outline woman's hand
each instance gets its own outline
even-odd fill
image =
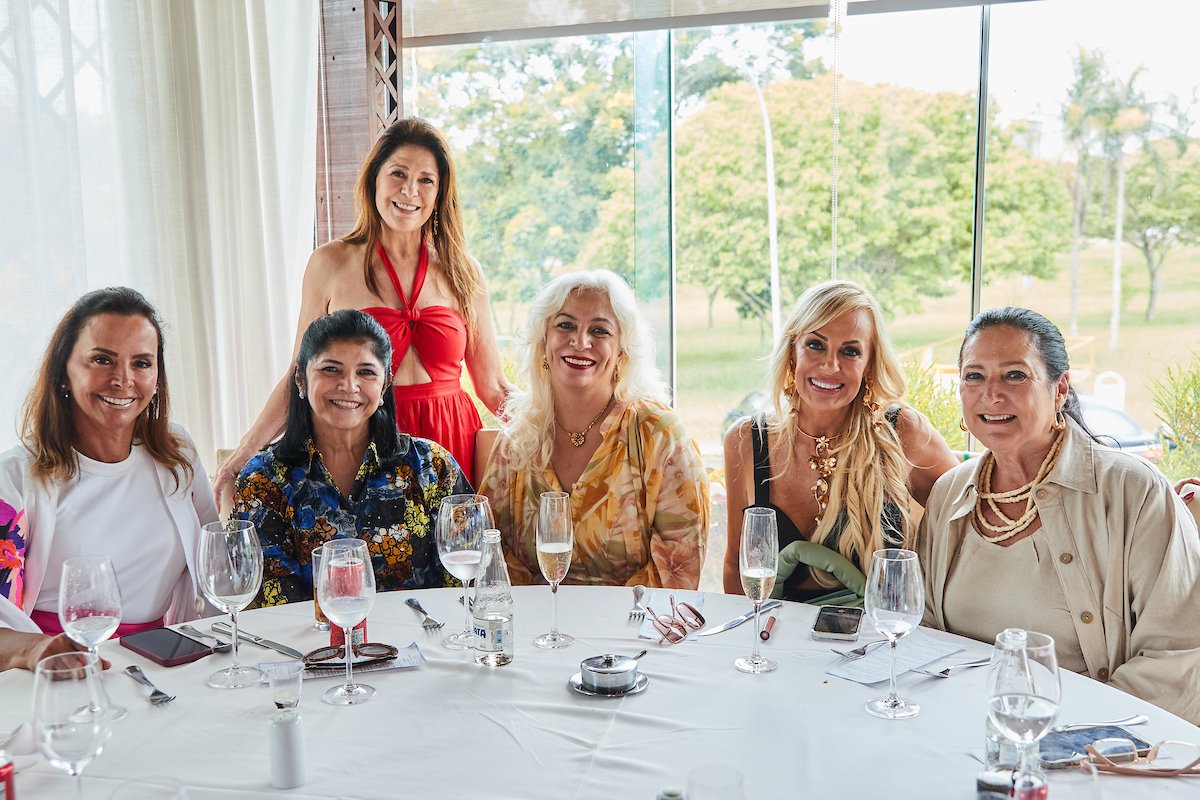
[[[234,482],[247,462],[255,455],[258,449],[242,444],[218,466],[212,476],[213,490],[219,505],[223,489],[228,488],[232,489]]]
[[[1175,490],[1181,497],[1186,505],[1190,505],[1195,502],[1198,495],[1200,495],[1200,477],[1193,476],[1179,481],[1174,486]]]
[[[86,648],[76,643],[64,634],[51,636],[40,633],[32,633],[20,632],[8,629],[0,629],[0,670],[17,667],[33,671],[40,660],[56,654],[74,652],[85,652]],[[110,664],[107,660],[100,659],[102,669],[108,669]]]

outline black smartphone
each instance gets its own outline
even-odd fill
[[[191,662],[209,655],[213,652],[212,648],[185,636],[172,629],[163,627],[125,635],[120,638],[121,645],[163,666],[173,666]]]
[[[811,634],[813,639],[830,640],[845,640],[852,641],[858,638],[863,612],[862,608],[831,606],[821,606],[813,626]]]
[[[1120,726],[1091,726],[1050,732],[1039,742],[1039,754],[1044,767],[1053,769],[1073,766],[1087,757],[1085,746],[1101,739],[1127,739],[1132,742],[1138,755],[1145,755],[1150,749],[1151,745]]]

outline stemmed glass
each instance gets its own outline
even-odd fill
[[[469,585],[478,575],[481,557],[483,531],[495,527],[488,497],[472,494],[455,494],[442,499],[437,519],[436,534],[437,548],[443,565],[449,573],[463,582],[464,594],[465,627],[463,631],[451,633],[442,639],[442,646],[454,650],[468,650],[473,648],[473,632],[469,596]]]
[[[212,673],[207,685],[217,688],[241,688],[260,684],[264,675],[256,668],[240,666],[238,652],[239,643],[237,613],[250,603],[259,591],[262,577],[262,549],[253,523],[246,520],[231,520],[205,524],[202,529],[197,556],[197,568],[201,591],[212,604],[232,617],[232,667]]]
[[[89,653],[97,655],[97,645],[109,639],[119,626],[122,618],[122,602],[113,564],[106,556],[81,556],[65,560],[62,565],[59,598],[59,620],[65,634],[73,641],[87,648]],[[125,707],[109,703],[108,708],[113,720],[119,720],[128,716]]]
[[[739,671],[750,673],[761,673],[773,671],[778,667],[776,662],[760,655],[760,612],[762,604],[770,595],[775,584],[779,552],[776,514],[774,510],[752,506],[744,511],[739,557],[741,581],[744,593],[754,604],[754,615],[755,623],[752,655],[748,657],[740,657],[733,663]]]
[[[66,770],[75,780],[77,798],[83,799],[81,772],[102,750],[111,732],[112,717],[106,695],[101,685],[99,657],[94,653],[73,652],[53,655],[39,661],[35,668],[33,695],[33,723],[35,736],[42,752],[52,765]]]
[[[867,711],[874,716],[890,719],[915,717],[920,711],[920,705],[899,698],[896,693],[896,648],[899,641],[919,625],[924,612],[924,585],[922,572],[916,553],[910,550],[896,549],[885,549],[874,552],[867,582],[864,603],[867,619],[888,640],[891,651],[890,689],[888,697],[873,699],[866,704]]]
[[[353,663],[352,629],[365,619],[373,606],[375,598],[375,574],[366,542],[360,539],[332,539],[325,544],[320,573],[318,577],[318,595],[322,608],[331,623],[342,628],[344,632],[346,667],[346,680],[344,684],[327,690],[322,697],[323,702],[335,705],[347,705],[367,702],[376,694],[374,687],[353,683]]]
[[[557,621],[557,591],[559,584],[567,574],[571,561],[573,546],[573,525],[570,495],[564,492],[545,492],[540,495],[539,517],[536,534],[536,550],[538,563],[543,576],[551,584],[552,598],[552,624],[550,632],[537,637],[534,641],[535,646],[545,649],[558,649],[568,647],[574,643],[574,637],[559,632]]]
[[[1047,733],[1057,715],[1060,701],[1060,685],[1054,639],[1048,635],[1035,632],[1024,632],[1023,640],[1007,641],[1004,649],[998,650],[989,669],[988,688],[988,713],[992,722],[1002,735],[1016,743],[1020,756],[1015,782],[1016,796],[1022,796],[1022,790],[1038,787],[1040,781],[1035,775],[1037,742]]]

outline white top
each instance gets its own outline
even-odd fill
[[[268,719],[276,712],[266,687],[229,691],[207,687],[208,675],[233,663],[231,654],[218,654],[176,667],[162,667],[111,641],[99,647],[112,664],[103,681],[110,698],[129,709],[98,757],[82,771],[85,797],[107,798],[119,782],[145,783],[150,775],[169,775],[195,800],[316,800],[322,798],[480,800],[651,800],[662,786],[686,784],[689,772],[704,764],[729,764],[743,773],[747,800],[815,797],[849,800],[968,800],[982,766],[967,753],[984,748],[987,668],[960,670],[947,680],[904,673],[898,679],[899,694],[922,705],[919,717],[894,722],[868,716],[863,704],[887,693],[887,683],[865,686],[825,674],[838,661],[829,646],[808,636],[817,608],[785,601],[762,653],[780,662],[776,672],[749,676],[734,669],[734,658],[750,654],[754,623],[668,647],[637,637],[640,626],[627,620],[633,597],[629,587],[560,587],[557,594],[559,628],[578,639],[566,650],[540,650],[531,640],[549,629],[551,592],[547,586],[514,587],[515,661],[495,669],[474,663],[472,652],[443,649],[440,638],[465,623],[459,588],[380,593],[368,620],[370,639],[403,647],[415,641],[428,661],[423,667],[387,672],[355,671],[355,679],[378,690],[371,702],[353,707],[327,705],[319,696],[342,680],[338,677],[304,679],[300,706],[308,768],[305,785],[287,794],[270,788]],[[1145,712],[1150,721],[1131,730],[1152,743],[1168,738],[1200,742],[1200,729],[1107,684],[1063,670],[1060,722],[1086,722]],[[650,681],[643,693],[617,698],[582,696],[567,685],[583,659],[604,653],[631,655],[649,648],[638,668]],[[240,629],[306,651],[329,642],[329,634],[315,630],[310,601],[244,611],[238,618]],[[27,753],[37,749],[30,736],[26,748],[11,747],[23,800],[68,800],[76,795],[70,775]],[[1196,800],[1197,778],[1161,779],[1100,776],[1106,800]],[[0,737],[29,718],[29,703],[5,700],[31,697],[33,677],[23,669],[0,673]],[[712,627],[750,609],[745,597],[704,593],[700,609]],[[927,635],[966,648],[938,665],[988,656],[991,646],[935,630]],[[177,700],[160,707],[148,703],[149,690],[119,674],[132,663]],[[1067,784],[1080,772],[1063,770],[1048,773],[1050,800],[1086,797]],[[244,644],[239,651],[243,665],[284,660],[280,653]],[[421,616],[403,603],[414,597],[446,627],[434,634],[421,630]],[[864,629],[861,643],[878,638]]]
[[[64,486],[59,495],[57,531],[52,541],[45,574],[58,577],[64,560],[83,555],[104,555],[112,559],[122,598],[122,621],[135,623],[159,620],[170,606],[175,585],[187,567],[183,549],[173,518],[159,499],[157,465],[141,444],[135,444],[126,460],[115,463],[100,462],[77,453],[79,468],[77,478]],[[44,582],[33,607],[39,611],[58,613],[59,580]]]

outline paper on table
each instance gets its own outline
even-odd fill
[[[704,593],[694,591],[667,589],[648,589],[644,595],[641,604],[643,608],[652,607],[658,615],[670,615],[671,611],[670,597],[674,597],[676,604],[686,602],[703,612]],[[639,638],[653,639],[657,640],[662,637],[647,614],[639,631]],[[689,633],[689,639],[694,637],[695,633]]]
[[[934,661],[964,650],[963,646],[939,640],[918,628],[899,642],[896,651],[896,670],[897,676],[911,669],[922,667]],[[891,658],[890,646],[882,645],[875,648],[864,657],[836,664],[825,673],[864,684],[871,684],[890,680]]]
[[[426,661],[416,642],[412,642],[406,647],[400,648],[397,657],[391,660],[374,662],[362,666],[354,665],[354,675],[370,672],[417,668],[425,665]],[[340,659],[329,663],[329,667],[308,668],[303,671],[302,675],[304,679],[308,679],[345,676],[345,661]],[[267,683],[265,676],[263,682]]]

